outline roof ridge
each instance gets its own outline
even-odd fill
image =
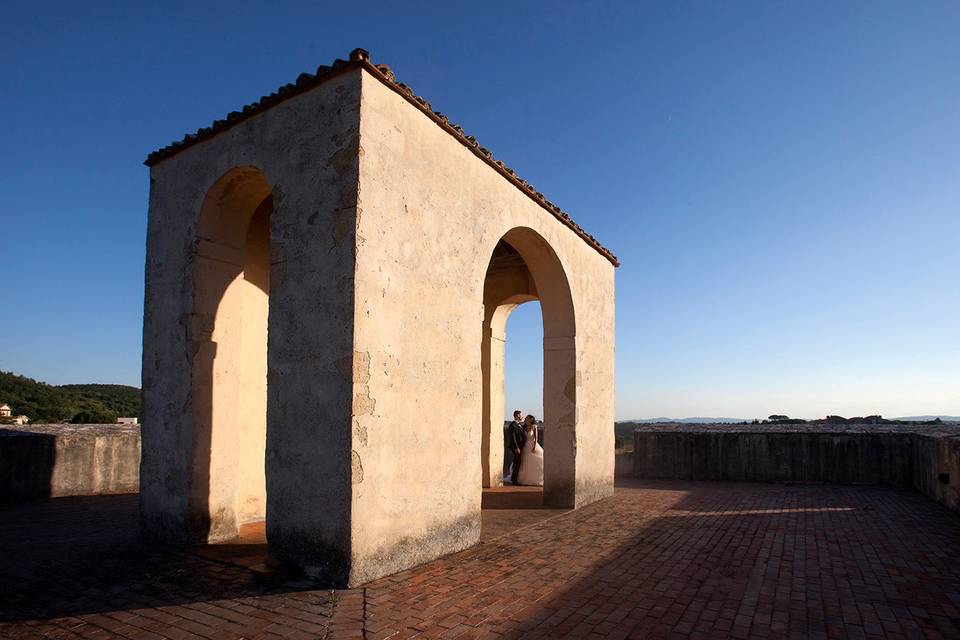
[[[493,156],[489,150],[481,146],[475,137],[468,135],[459,125],[452,123],[446,115],[433,110],[429,102],[414,93],[410,87],[398,80],[387,64],[372,64],[367,50],[357,48],[350,52],[348,60],[336,59],[330,66],[322,65],[318,67],[315,74],[303,73],[292,83],[286,84],[273,93],[243,107],[241,111],[233,111],[224,119],[214,121],[210,126],[198,129],[195,133],[185,135],[183,139],[154,151],[147,156],[144,165],[151,167],[193,145],[210,138],[233,125],[265,111],[281,102],[305,92],[347,71],[358,68],[364,69],[423,112],[470,150],[492,167],[611,262],[615,267],[620,264],[616,256],[575,222],[568,214],[538,191],[531,184],[517,176],[515,171]]]

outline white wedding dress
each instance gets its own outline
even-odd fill
[[[518,481],[518,485],[543,486],[543,449],[537,441],[537,428],[525,430],[524,445],[522,451]]]

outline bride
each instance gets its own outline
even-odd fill
[[[538,429],[535,417],[531,415],[527,415],[524,421],[524,443],[521,456],[518,484],[524,485],[543,486],[543,449],[538,442]]]

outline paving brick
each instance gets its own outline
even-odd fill
[[[321,589],[306,592],[301,588],[264,584],[247,568],[214,562],[185,551],[143,543],[138,536],[136,496],[106,496],[94,498],[69,498],[0,507],[0,520],[5,524],[0,533],[0,639],[17,637],[152,640],[219,640],[223,638],[261,638],[325,637],[333,610],[334,592]],[[282,633],[270,633],[265,629],[274,623]]]
[[[114,496],[107,499],[66,499],[0,508],[0,521],[12,524],[0,532],[0,638],[192,640],[230,638],[299,639],[312,638],[678,638],[960,638],[960,518],[915,493],[888,488],[710,483],[648,482],[619,486],[614,497],[576,511],[516,518],[523,536],[510,534],[510,512],[501,509],[479,546],[353,590],[334,592],[306,583],[263,580],[263,574],[210,557],[143,543],[136,535],[136,496]]]

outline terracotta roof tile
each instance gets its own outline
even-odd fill
[[[447,116],[433,110],[429,102],[414,93],[409,86],[397,81],[390,67],[384,64],[375,65],[370,60],[369,53],[362,49],[355,49],[350,53],[349,60],[336,59],[331,66],[319,65],[315,74],[303,73],[292,83],[280,87],[277,91],[243,107],[241,111],[233,111],[224,119],[214,121],[211,126],[202,128],[178,141],[150,153],[143,164],[152,166],[178,153],[186,148],[213,136],[241,121],[260,113],[285,100],[305,92],[349,70],[362,68],[413,104],[547,211],[576,233],[588,244],[604,256],[615,266],[619,266],[619,262],[615,255],[573,221],[569,215],[545,197],[531,185],[517,176],[514,170],[495,158],[489,150],[479,145],[475,137],[466,134],[460,126],[449,121]]]

